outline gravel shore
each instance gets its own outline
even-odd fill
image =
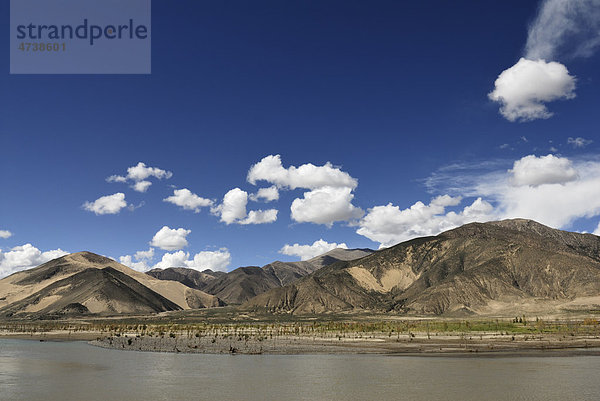
[[[422,355],[445,354],[516,354],[545,353],[549,355],[568,354],[587,354],[600,355],[600,339],[583,337],[565,338],[561,336],[546,336],[535,338],[528,336],[455,336],[449,335],[430,337],[419,335],[408,338],[390,338],[386,336],[371,336],[367,338],[358,338],[295,336],[287,336],[260,339],[230,336],[213,336],[199,337],[182,335],[158,337],[127,335],[106,336],[90,341],[91,345],[115,349],[141,351],[188,353],[233,354],[358,354],[362,353],[377,354],[399,354]]]

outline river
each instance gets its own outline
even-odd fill
[[[161,353],[122,351],[93,347],[84,342],[61,342],[0,339],[0,400],[91,400],[376,400],[598,400],[600,396],[600,356],[546,357],[542,356],[472,357],[443,356],[423,357],[368,355],[217,355]]]

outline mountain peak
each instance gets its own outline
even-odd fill
[[[89,262],[89,263],[105,265],[115,263],[113,259],[87,251],[83,251],[79,252],[73,253],[64,256],[64,258],[71,260],[82,262]]]

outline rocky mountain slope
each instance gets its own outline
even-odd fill
[[[80,252],[55,259],[30,270],[19,272],[0,280],[0,315],[16,315],[24,313],[42,314],[87,313],[107,314],[122,313],[147,313],[183,309],[211,307],[223,304],[217,297],[173,281],[163,281],[133,270],[110,259],[88,252]]]
[[[486,223],[472,223],[436,236],[414,239],[380,251],[361,259],[348,262],[337,262],[283,287],[273,289],[246,302],[243,308],[300,313],[316,313],[351,310],[374,310],[418,314],[507,314],[575,310],[600,309],[600,237],[551,229],[533,221],[517,219]]]
[[[291,283],[323,267],[341,260],[349,260],[361,258],[374,252],[369,249],[335,249],[306,261],[294,262],[283,262],[277,261],[261,267],[252,266],[238,268],[228,273],[214,272],[206,270],[199,275],[194,269],[174,268],[162,270],[158,269],[151,270],[147,274],[165,280],[176,280],[190,286],[191,277],[196,277],[198,284],[193,288],[200,288],[205,292],[216,296],[228,304],[240,304],[273,288],[277,288]]]
[[[209,269],[202,271],[194,270],[196,269],[177,267],[173,267],[164,269],[155,268],[145,273],[160,280],[166,280],[177,281],[191,288],[202,290],[212,281],[227,274],[225,272],[213,271]]]

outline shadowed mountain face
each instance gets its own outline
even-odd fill
[[[172,310],[211,307],[222,305],[221,301],[215,296],[188,287],[178,282],[162,281],[133,270],[110,259],[88,252],[80,252],[55,259],[30,270],[19,272],[0,280],[0,315],[17,315],[23,313],[30,313],[44,315],[51,314],[98,313],[102,314],[137,313],[151,313]]]
[[[215,272],[208,269],[201,272],[197,270],[189,268],[172,267],[165,269],[153,269],[145,273],[155,278],[162,280],[166,280],[177,281],[191,288],[202,290],[212,281],[227,274],[224,272]]]
[[[228,304],[239,304],[247,300],[272,288],[279,287],[280,283],[275,277],[259,267],[250,266],[252,267],[241,267],[216,280],[212,281],[205,289],[205,291],[218,297]]]
[[[368,249],[336,249],[306,261],[294,262],[283,262],[277,261],[262,267],[241,267],[228,273],[214,272],[207,270],[201,273],[192,269],[180,268],[172,268],[163,270],[157,269],[151,270],[147,274],[165,280],[176,280],[188,285],[191,279],[195,278],[199,284],[193,284],[205,292],[216,296],[228,304],[240,304],[273,288],[277,288],[291,283],[325,266],[338,261],[356,259],[370,254],[374,251]]]
[[[512,315],[527,312],[551,313],[559,310],[580,310],[600,307],[600,237],[555,230],[532,221],[518,219],[497,222],[469,224],[434,237],[418,238],[375,253],[361,259],[348,262],[337,262],[282,288],[277,288],[258,296],[246,303],[244,307],[304,313],[316,313],[357,309],[403,312],[417,314],[503,314]]]

